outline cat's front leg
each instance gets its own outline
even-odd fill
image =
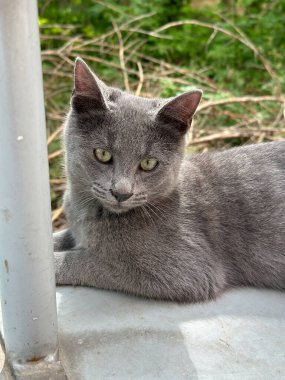
[[[89,286],[104,289],[122,291],[151,298],[176,301],[181,302],[199,302],[214,298],[221,287],[215,287],[206,277],[198,279],[189,272],[189,275],[183,277],[183,270],[180,277],[169,276],[167,269],[160,268],[156,269],[152,267],[141,269],[137,267],[132,263],[122,260],[110,259],[109,254],[106,258],[104,255],[98,256],[93,250],[77,247],[72,250],[54,253],[55,264],[56,280],[57,285],[75,285]]]
[[[108,289],[116,289],[116,284],[113,277],[113,272],[109,264],[95,257],[94,252],[82,247],[77,247],[67,251],[57,252],[54,253],[56,284],[59,285],[78,285],[89,286]]]
[[[55,273],[56,281],[56,285],[83,285],[83,278],[85,271],[85,264],[84,260],[86,260],[86,254],[83,248],[74,248],[72,249],[58,252],[54,252]]]

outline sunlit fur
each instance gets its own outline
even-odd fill
[[[199,154],[188,157],[184,154],[184,138],[201,96],[201,92],[194,91],[169,99],[152,100],[134,96],[107,86],[98,79],[82,61],[78,60],[75,71],[75,89],[70,110],[65,127],[65,152],[67,183],[64,204],[69,229],[54,235],[55,249],[62,252],[55,253],[56,280],[58,284],[84,285],[127,292],[153,298],[190,302],[204,301],[214,298],[229,287],[245,285],[285,289],[285,141],[243,147],[215,153]],[[96,148],[107,149],[112,155],[112,160],[107,165],[100,162],[93,156]],[[140,170],[141,159],[154,156],[159,163],[154,170],[147,172]],[[110,191],[115,188],[133,195],[123,202],[118,202]]]

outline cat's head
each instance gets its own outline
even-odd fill
[[[184,151],[184,138],[203,93],[199,90],[191,91],[170,99],[149,99],[132,95],[106,85],[91,71],[84,61],[78,58],[75,64],[75,83],[71,103],[71,108],[66,125],[65,132],[66,161],[68,178],[70,185],[82,198],[84,205],[84,199],[96,198],[102,205],[110,211],[120,213],[143,205],[155,203],[158,199],[166,196],[172,192],[175,187]]]

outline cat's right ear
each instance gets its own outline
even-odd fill
[[[202,95],[202,90],[195,89],[197,90],[192,90],[177,96],[169,101],[167,101],[159,111],[157,115],[157,120],[166,124],[170,130],[175,131],[181,135],[185,135],[191,124],[192,119],[196,111],[201,99]]]
[[[74,77],[74,86],[71,103],[73,109],[80,113],[85,112],[91,110],[107,110],[108,106],[104,96],[104,88],[106,92],[107,86],[94,74],[88,66],[82,59],[78,57],[75,62]]]

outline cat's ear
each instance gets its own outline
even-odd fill
[[[72,107],[78,112],[85,112],[91,109],[104,110],[108,109],[107,103],[104,96],[104,90],[106,91],[107,86],[94,74],[88,66],[82,59],[78,57],[75,62],[74,75],[74,87],[72,95]]]
[[[193,117],[196,111],[202,97],[202,90],[193,90],[177,96],[173,99],[164,104],[157,114],[157,119],[176,129],[180,134],[185,134],[190,126]]]

